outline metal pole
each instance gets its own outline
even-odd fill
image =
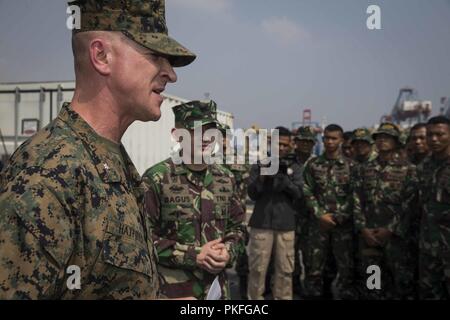
[[[9,157],[6,145],[4,139],[4,137],[0,128],[0,136],[2,143],[4,151],[5,157],[9,158],[7,157]]]
[[[58,85],[57,90],[57,107],[58,113],[60,112],[62,104],[63,96],[62,90],[62,86],[60,85]]]
[[[41,87],[39,102],[39,123],[38,130],[40,130],[43,126],[43,119],[44,121],[43,113],[45,98],[45,93],[44,88]]]
[[[49,121],[50,123],[53,119],[53,91],[50,91],[50,117]]]
[[[19,125],[19,114],[20,94],[20,89],[17,87],[16,86],[15,93],[15,104],[14,109],[15,107],[14,114],[15,131],[14,142],[14,149],[17,149],[18,145]]]

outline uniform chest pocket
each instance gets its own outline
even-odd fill
[[[348,195],[350,191],[350,180],[349,175],[344,172],[336,174],[336,192],[337,196],[342,197],[344,197]]]
[[[189,192],[188,186],[182,185],[164,185],[162,194],[160,199],[161,203],[161,212],[162,220],[167,222],[167,221],[190,220],[194,218],[194,215],[192,209],[194,204],[194,200],[193,196]]]
[[[315,179],[316,188],[320,191],[322,192],[326,190],[328,186],[328,177],[325,171],[321,175],[321,172],[319,172],[315,175]]]
[[[109,220],[103,243],[102,254],[104,262],[117,268],[130,270],[144,274],[150,277],[155,277],[156,272],[155,265],[155,257],[153,257],[153,251],[149,251],[142,228],[139,226],[133,226],[117,221]]]
[[[231,183],[218,184],[214,185],[212,189],[214,200],[214,219],[219,220],[228,218],[228,212],[230,203],[232,199],[233,189]]]

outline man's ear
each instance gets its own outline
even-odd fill
[[[109,55],[111,54],[111,43],[106,41],[105,39],[100,38],[96,38],[91,41],[89,45],[89,54],[91,63],[94,69],[101,75],[106,76],[111,73],[111,60]]]

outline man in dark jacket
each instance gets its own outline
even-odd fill
[[[249,299],[262,299],[265,288],[265,279],[267,270],[271,257],[274,256],[273,295],[274,299],[292,300],[292,275],[294,263],[294,245],[297,209],[296,205],[301,197],[301,169],[294,159],[289,157],[289,150],[291,135],[290,131],[283,127],[276,127],[279,131],[279,170],[275,175],[269,176],[261,175],[260,165],[254,165],[251,169],[248,190],[249,197],[255,201],[254,211],[249,223],[250,228],[249,259],[249,274],[248,293]]]

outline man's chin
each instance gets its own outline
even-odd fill
[[[137,119],[144,122],[154,121],[158,121],[161,117],[162,114],[160,108],[151,107],[147,107],[146,113],[143,115],[142,119]]]

